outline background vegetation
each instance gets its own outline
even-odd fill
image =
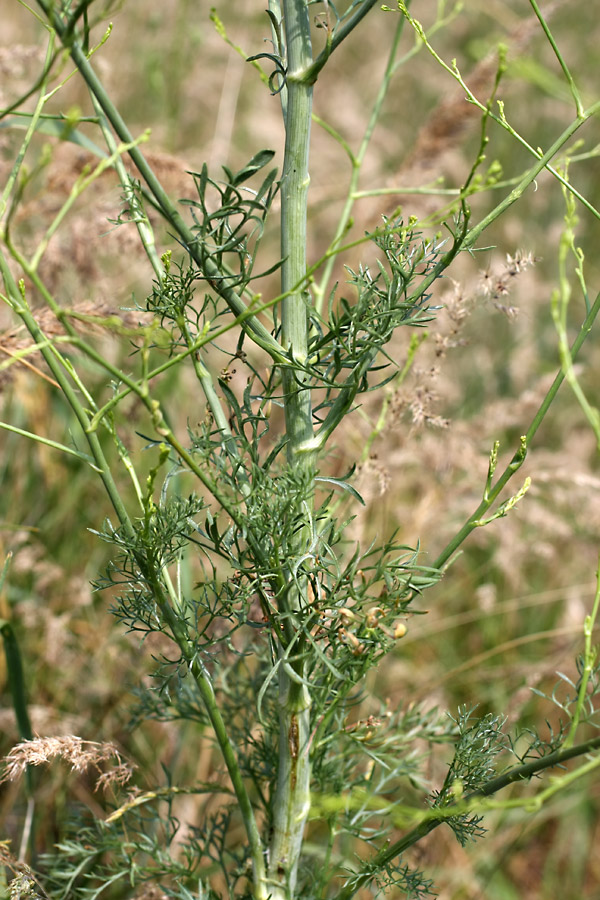
[[[353,535],[365,540],[397,528],[401,543],[420,544],[432,561],[479,501],[493,441],[510,454],[552,380],[558,364],[557,339],[550,308],[566,205],[559,184],[545,173],[514,215],[507,214],[485,235],[489,250],[461,260],[453,282],[438,282],[434,299],[445,307],[419,352],[403,391],[393,395],[386,425],[369,445],[379,409],[368,400],[347,419],[334,444],[335,469],[341,475],[359,461],[357,486],[367,503],[352,525]],[[530,689],[552,694],[558,671],[573,679],[584,617],[592,603],[600,526],[600,477],[595,436],[565,387],[521,470],[534,479],[526,498],[510,516],[473,533],[442,583],[426,594],[427,616],[411,618],[408,632],[377,676],[376,693],[394,707],[408,698],[451,710],[477,705],[480,712],[503,710],[510,720],[558,728],[559,711]],[[13,552],[11,571],[0,600],[0,618],[12,619],[21,642],[34,732],[111,741],[153,781],[160,782],[164,765],[189,782],[207,781],[214,767],[213,747],[200,744],[192,725],[148,722],[131,728],[130,715],[135,688],[150,657],[108,615],[106,596],[89,588],[106,561],[106,547],[91,533],[109,512],[106,496],[78,462],[13,434],[1,433],[0,510],[2,553]],[[190,196],[187,170],[238,168],[263,145],[282,152],[279,104],[210,21],[209,4],[187,0],[127,2],[113,12],[114,31],[97,63],[133,134],[152,128],[148,155],[172,197]],[[418,846],[416,864],[432,875],[443,900],[581,900],[598,895],[598,781],[592,775],[533,817],[518,809],[489,817],[489,838],[463,849],[441,828]],[[420,51],[392,84],[361,177],[360,189],[387,187],[390,194],[363,197],[354,209],[354,232],[359,236],[401,205],[406,216],[429,217],[468,173],[479,142],[479,120],[459,89]],[[446,60],[455,57],[472,88],[486,97],[493,82],[498,42],[509,45],[508,71],[501,91],[508,117],[534,145],[544,147],[573,117],[565,85],[528,3],[485,0],[447,9],[448,23],[436,34],[435,47]],[[44,278],[53,289],[99,316],[123,307],[148,276],[148,265],[126,227],[111,227],[120,205],[117,181],[108,171],[76,204],[45,255]],[[358,41],[349,41],[331,61],[315,98],[315,113],[355,149],[385,66],[384,40],[393,14],[374,9]],[[67,195],[89,157],[85,149],[63,141],[46,153],[47,136],[36,137],[37,162],[13,227],[33,243]],[[73,426],[51,382],[32,363],[0,371],[4,420],[51,439]],[[316,121],[311,169],[310,258],[326,246],[344,203],[349,164],[342,146]],[[93,782],[56,764],[49,773],[37,774],[37,852],[49,850],[81,807],[100,809]],[[10,1],[2,12],[0,108],[29,86],[42,61],[38,24],[19,3]],[[554,1],[546,9],[582,92],[595,99],[598,26],[593,4]],[[243,0],[217,8],[230,40],[249,54],[261,52],[267,27],[261,6]],[[571,162],[571,176],[583,194],[598,206],[597,160],[589,152],[600,140],[596,119],[587,124],[581,161]],[[4,784],[0,800],[0,837],[16,838],[26,811],[22,785]],[[498,129],[487,160],[501,160],[503,182],[519,174],[530,160]],[[600,221],[583,216],[576,237],[586,256],[588,284],[598,284],[597,247]],[[163,385],[182,421],[197,415],[193,385],[173,379]],[[2,756],[19,738],[0,657]],[[597,391],[600,361],[593,338],[582,357],[580,380],[591,396]],[[120,414],[133,424],[128,436],[138,450],[144,445],[145,413],[133,397]],[[91,112],[80,83],[75,78],[60,95],[61,111]],[[0,348],[6,357],[28,341],[6,315]],[[1,168],[10,169],[19,134],[0,130]],[[440,15],[438,4],[424,0],[412,10],[425,25]],[[193,797],[178,800],[177,818],[194,823],[198,810]],[[446,759],[432,761],[431,782],[440,783]],[[98,335],[106,354],[124,352],[108,336]],[[163,651],[159,634],[146,641],[156,655]],[[392,351],[401,359],[407,348],[398,340]],[[267,233],[276,259],[278,235]],[[433,193],[412,192],[426,184]]]

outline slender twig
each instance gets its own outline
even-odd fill
[[[540,9],[536,0],[529,0],[529,1],[554,52],[561,67],[566,80],[568,84],[575,104],[577,116],[581,118],[585,116],[582,100],[572,75],[558,47],[550,29]]]
[[[98,472],[100,471],[94,464],[92,459],[89,455],[60,443],[9,424],[4,422],[0,422],[0,428],[19,435],[35,442],[58,450],[62,452],[75,457],[91,465],[94,470]]]
[[[394,69],[399,43],[404,29],[404,19],[400,19],[396,26],[388,57],[385,71],[358,151],[355,155],[341,137],[336,135],[336,139],[343,146],[349,156],[352,167],[345,203],[337,225],[336,232],[331,242],[331,247],[338,247],[347,231],[355,200],[361,169],[376,125],[380,117],[383,104],[389,90]],[[315,300],[315,307],[318,313],[322,314],[336,257],[332,255],[326,265],[318,284],[313,285],[313,293]]]
[[[337,900],[351,900],[360,890],[371,882],[375,874],[453,816],[463,814],[463,811],[478,811],[477,799],[490,796],[512,784],[528,780],[546,769],[561,766],[569,760],[586,754],[600,747],[600,737],[596,737],[570,748],[562,749],[513,768],[490,780],[479,789],[465,796],[462,801],[444,806],[442,815],[437,818],[435,810],[425,813],[422,822],[400,839],[383,849],[364,865],[363,870],[356,873],[342,890],[337,895]],[[592,761],[595,767],[600,762],[597,758]],[[535,798],[531,798],[530,802],[535,802]]]
[[[144,561],[140,559],[139,564],[148,582],[152,587],[156,601],[169,626],[172,634],[190,668],[203,700],[232,782],[240,807],[249,843],[253,866],[257,900],[266,900],[265,873],[262,843],[252,807],[235,752],[214,695],[214,691],[207,672],[198,658],[194,644],[188,639],[184,625],[180,622],[165,596],[155,572],[149,571]],[[96,433],[90,429],[90,420],[64,370],[50,347],[44,346],[45,336],[26,304],[8,267],[4,254],[0,251],[0,272],[13,307],[33,337],[40,345],[40,351],[77,419],[87,439],[93,459],[108,495],[119,520],[129,533],[133,536],[133,527]],[[205,482],[206,477],[188,453],[174,441],[174,447],[193,469],[195,474]],[[159,411],[147,397],[149,404],[155,415],[159,416]]]
[[[596,577],[596,589],[591,612],[584,619],[584,648],[582,656],[582,668],[578,693],[570,728],[563,745],[565,749],[572,746],[588,699],[588,687],[594,668],[597,663],[598,650],[592,645],[593,633],[600,610],[600,555],[599,558]]]
[[[546,415],[557,393],[565,378],[565,373],[561,367],[521,441],[520,446],[494,485],[492,489],[488,491],[477,508],[453,538],[440,553],[432,565],[441,570],[468,536],[477,526],[483,515],[488,511],[504,488],[523,463],[527,450]],[[581,326],[578,336],[571,347],[571,359],[575,359],[592,328],[594,322],[600,310],[600,292]]]
[[[161,213],[177,234],[215,292],[222,297],[236,316],[248,313],[246,306],[234,288],[229,285],[221,270],[211,258],[203,253],[198,246],[196,237],[170,199],[138,146],[133,146],[134,140],[126,125],[77,41],[66,42],[66,27],[55,12],[52,0],[37,0],[60,39],[64,41],[74,62],[121,141],[132,145],[129,154],[152,194]],[[256,343],[279,363],[286,357],[282,348],[265,327],[253,314],[249,313],[242,325],[251,335]]]
[[[333,34],[328,40],[324,49],[316,58],[312,64],[307,67],[304,73],[304,78],[308,84],[313,84],[317,79],[320,72],[327,62],[330,56],[334,51],[349,35],[376,4],[379,0],[362,0],[355,12],[351,15],[335,30]]]
[[[398,7],[410,22],[420,40],[443,69],[457,81],[469,101],[505,130],[533,156],[539,161],[530,171],[521,184],[500,204],[474,227],[469,234],[468,245],[472,246],[481,233],[503,212],[519,198],[526,187],[533,182],[538,174],[544,169],[551,174],[597,218],[600,218],[600,211],[568,182],[550,163],[559,151],[585,122],[596,115],[600,107],[600,100],[587,109],[578,109],[577,117],[563,132],[546,153],[533,147],[526,139],[511,126],[504,114],[504,107],[499,101],[500,113],[495,113],[479,100],[465,82],[454,61],[450,65],[443,60],[432,46],[420,22],[409,14],[407,3],[398,0]]]

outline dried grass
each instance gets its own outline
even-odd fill
[[[550,296],[541,271],[529,268],[540,242],[534,224],[531,241],[521,256],[497,257],[481,275],[465,266],[454,283],[443,285],[434,299],[444,307],[419,355],[410,379],[393,399],[387,428],[358,472],[357,485],[368,505],[354,522],[354,536],[365,538],[399,528],[399,539],[413,546],[420,539],[427,563],[480,501],[491,443],[499,435],[507,455],[546,392],[557,366],[537,359],[536,342],[554,340],[540,333],[540,309]],[[454,682],[441,670],[451,651],[463,660],[483,649],[485,617],[498,605],[542,583],[565,591],[556,626],[575,630],[590,598],[583,588],[566,587],[591,573],[600,524],[599,482],[593,439],[572,410],[550,423],[551,440],[547,450],[532,449],[532,488],[525,501],[509,518],[471,536],[465,555],[427,602],[434,614],[409,623],[409,633],[381,683],[381,690],[400,704],[416,684],[428,691],[428,703],[444,705],[484,698],[488,680],[508,697],[511,721],[528,697],[529,687],[551,680],[562,655],[571,654],[573,638],[558,638],[543,645],[536,658],[509,666],[498,659]],[[87,621],[89,602],[80,555],[58,565],[40,542],[25,544],[22,536],[8,535],[7,543],[21,548],[13,567],[17,586],[30,575],[36,592],[12,602],[27,635],[29,659],[44,671],[62,661],[61,679],[45,686],[49,701],[32,704],[32,718],[37,731],[53,728],[52,717],[65,716],[60,730],[91,728],[86,712],[69,721],[64,711],[76,690],[83,708],[99,688],[78,678],[77,646],[92,657],[100,642]],[[114,175],[108,172],[94,184],[50,244],[39,273],[65,306],[92,318],[118,315],[126,328],[136,329],[140,315],[127,310],[131,288],[150,275],[132,226],[110,227],[121,206]],[[463,148],[477,126],[478,114],[457,88],[441,96],[417,134],[410,133],[415,117],[401,110],[375,136],[372,159],[365,170],[365,185],[385,184],[415,186],[445,173],[454,184],[469,166]],[[207,33],[199,72],[192,77],[181,126],[174,137],[161,117],[148,158],[173,197],[191,196],[192,181],[185,172],[211,151],[214,100],[220,96],[220,67],[204,65],[223,54],[220,43]],[[100,787],[131,772],[113,743],[96,744],[65,734],[19,745],[7,755],[9,770],[16,778],[27,767],[62,758],[75,772],[92,772]],[[62,143],[14,223],[15,232],[32,248],[65,200],[80,172],[96,160],[70,145]],[[357,135],[373,83],[364,74],[377,63],[377,25],[367,38],[351,78],[342,77],[340,89],[318,98],[324,116]],[[477,898],[485,891],[473,856],[437,834],[419,852],[416,864],[444,864],[441,898]],[[324,208],[323,224],[315,231],[314,258],[330,236],[347,170],[340,167],[339,148],[315,129],[314,208]],[[229,100],[240,112],[241,131],[252,146],[280,142],[277,102],[244,93]],[[25,41],[0,48],[0,105],[16,97],[39,66],[39,50]],[[540,897],[540,880],[526,874],[532,859],[540,873],[552,840],[544,837],[511,863],[523,899]],[[337,438],[336,464],[344,471],[359,457],[369,429],[351,416]],[[480,614],[479,628],[425,635],[412,650],[411,631],[465,610]],[[490,54],[473,68],[466,82],[481,99],[488,97],[496,70],[496,54]],[[515,57],[532,48],[538,29],[534,16],[519,21],[507,36]],[[396,201],[367,200],[357,208],[356,233],[376,225]],[[0,348],[7,360],[32,347],[24,332],[9,324],[0,335]],[[504,326],[508,328],[504,361],[513,388],[497,392],[499,362],[489,335]],[[176,744],[174,727],[155,727],[154,760],[168,757]],[[0,373],[0,380],[26,365],[38,376],[49,379],[37,352],[28,354]],[[120,102],[135,106],[133,78],[115,79],[115,65],[106,63]],[[49,397],[43,386],[27,381],[32,421]],[[113,652],[112,662],[125,682],[139,663]],[[35,311],[48,336],[65,334],[48,310]],[[502,626],[507,638],[524,627],[524,614],[516,610]],[[249,155],[243,141],[234,137],[226,152],[234,161]],[[83,333],[111,337],[97,322],[73,321]],[[435,202],[412,196],[409,212],[428,214]],[[152,1],[131,15],[173,14]],[[473,381],[481,393],[480,403],[463,416]],[[160,886],[148,885],[138,900],[164,900]],[[107,55],[124,53],[118,28],[113,49],[109,41]],[[405,359],[406,346],[400,340],[392,350],[397,361]],[[374,420],[378,411],[368,396],[363,411]],[[546,5],[546,17],[567,4],[562,0]],[[39,524],[52,515],[40,499]],[[0,723],[10,730],[12,713],[4,709]],[[177,148],[173,154],[155,151],[161,144]],[[51,475],[68,486],[68,472]],[[202,765],[212,766],[208,745]],[[185,817],[194,820],[193,799]],[[551,247],[554,235],[544,231],[544,238]],[[534,629],[536,613],[525,620]],[[540,618],[551,604],[540,604]],[[77,607],[66,616],[65,604]],[[0,137],[6,148],[13,138]]]
[[[17,780],[27,771],[28,767],[46,764],[57,758],[62,759],[71,766],[71,770],[77,773],[94,771],[96,780],[96,790],[113,786],[123,786],[129,781],[133,773],[133,766],[126,761],[113,743],[100,743],[92,741],[86,741],[74,735],[63,735],[48,737],[39,737],[17,744],[3,760],[4,769],[0,776],[0,783]],[[110,767],[103,771],[103,763],[110,763]]]

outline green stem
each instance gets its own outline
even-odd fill
[[[565,378],[565,373],[561,367],[532,421],[528,430],[521,440],[521,445],[494,486],[486,492],[483,499],[477,508],[454,537],[442,551],[432,565],[439,570],[444,566],[467,537],[477,526],[481,518],[493,504],[510,479],[523,463],[529,446],[534,437]],[[595,319],[600,311],[600,292],[583,323],[579,333],[571,349],[571,359],[575,360],[583,344],[590,332]]]
[[[208,474],[197,462],[189,451],[185,449],[166,423],[159,402],[151,397],[148,391],[147,378],[139,382],[131,378],[105,358],[100,353],[80,339],[75,339],[70,342],[111,374],[118,380],[123,381],[142,402],[150,414],[156,431],[173,449],[190,470],[211,493],[219,505],[230,517],[240,531],[248,531],[248,540],[260,559],[260,541],[256,540],[243,515],[220,491]],[[86,436],[96,434],[95,415],[92,420],[86,416],[85,420],[87,424],[84,428]],[[51,344],[46,338],[45,344]]]
[[[11,304],[33,338],[40,345],[40,351],[87,438],[94,461],[106,490],[120,521],[128,521],[127,512],[111,474],[97,435],[87,433],[89,418],[79,400],[78,396],[50,344],[22,297],[9,268],[4,254],[0,251],[0,269]]]
[[[300,288],[306,276],[306,224],[309,181],[309,155],[312,106],[312,83],[305,75],[313,60],[307,0],[284,0],[282,6],[287,59],[285,119],[286,138],[281,187],[281,222],[282,292],[285,296],[281,305],[282,341],[286,352],[293,365],[284,367],[282,375],[286,426],[288,463],[293,473],[305,487],[302,505],[297,511],[299,519],[311,514],[315,455],[302,452],[303,446],[311,442],[313,435],[311,395],[303,369],[308,353],[308,295]],[[304,665],[301,647],[292,666],[298,679],[290,677],[290,666],[279,666],[279,716],[280,728],[278,778],[273,804],[274,816],[269,862],[269,885],[272,900],[294,897],[298,866],[310,801],[310,694],[302,682]],[[288,570],[286,575],[288,586],[280,604],[280,611],[287,615],[288,627],[307,604],[306,581]],[[306,524],[295,534],[292,555],[298,558],[306,552],[309,529]]]
[[[133,145],[129,150],[129,155],[146,183],[163,217],[175,231],[213,290],[222,297],[236,316],[247,314],[243,326],[251,338],[277,362],[282,362],[282,348],[260,321],[249,313],[242,299],[228,283],[221,270],[212,259],[201,252],[194,234],[185,223],[177,208],[172,202],[149,165],[139,147]],[[68,49],[72,59],[120,140],[127,144],[133,144],[133,139],[124,121],[101,83],[79,43],[69,35],[66,27],[54,10],[54,0],[36,0],[61,40]]]
[[[98,471],[95,466],[92,459],[89,455],[68,446],[17,427],[4,422],[0,422],[0,429],[6,430],[20,435],[41,444],[52,448],[73,456],[91,465],[94,470]]]
[[[267,900],[265,883],[266,878],[262,843],[250,801],[232,743],[216,702],[211,682],[198,657],[193,644],[186,634],[184,625],[178,618],[165,596],[156,572],[148,570],[146,562],[140,558],[138,562],[145,578],[152,587],[156,601],[184,658],[188,664],[203,700],[240,806],[248,839],[253,866],[255,893],[257,900]],[[21,295],[7,264],[4,254],[0,251],[0,271],[13,308],[20,317],[32,336],[42,346],[40,351],[77,419],[87,439],[93,459],[120,523],[133,535],[133,527],[96,433],[91,428],[90,420],[61,364],[50,347],[45,336]],[[181,455],[185,454],[183,448],[176,448]],[[188,464],[194,461],[186,458]]]
[[[330,56],[334,51],[349,35],[376,4],[379,0],[362,0],[355,12],[341,25],[335,30],[331,38],[327,42],[326,46],[313,62],[308,67],[305,74],[306,79],[310,84],[314,84],[317,79],[318,75],[327,62]]]
[[[581,675],[577,700],[569,732],[562,747],[568,748],[572,746],[588,697],[588,685],[597,661],[598,652],[592,643],[594,629],[600,608],[600,556],[596,574],[596,589],[592,611],[584,620],[584,639],[583,668]]]
[[[514,203],[521,197],[524,192],[535,180],[538,175],[545,169],[549,171],[591,212],[598,218],[599,212],[553,168],[549,164],[559,151],[571,138],[590,116],[595,115],[600,109],[600,101],[584,112],[585,118],[577,118],[562,132],[546,153],[541,154],[528,147],[539,159],[529,170],[509,195],[475,226],[468,232],[465,242],[465,247],[472,247],[483,232]],[[494,120],[496,117],[490,115]]]
[[[530,0],[530,3],[553,50],[562,69],[570,89],[575,104],[577,116],[579,117],[583,116],[583,106],[580,95],[572,75],[559,49],[547,23],[542,14],[536,0]]]
[[[597,409],[591,405],[578,379],[569,350],[567,322],[572,292],[570,273],[567,263],[571,253],[576,261],[575,272],[579,280],[583,295],[587,299],[587,291],[583,270],[583,252],[575,245],[575,228],[577,221],[575,213],[575,203],[572,197],[564,190],[566,206],[565,227],[559,245],[558,260],[559,286],[553,293],[551,301],[551,311],[558,337],[559,354],[566,379],[574,394],[595,435],[598,449],[600,449],[600,416]]]
[[[349,225],[353,207],[357,198],[357,191],[361,168],[374,130],[376,125],[395,70],[395,62],[399,44],[405,21],[402,17],[397,24],[389,54],[385,72],[358,151],[356,155],[352,153],[349,147],[339,136],[335,136],[346,150],[351,162],[352,170],[344,207],[337,226],[336,232],[330,246],[331,248],[338,247],[347,231]],[[317,312],[322,315],[329,284],[336,261],[336,256],[332,255],[328,260],[318,286],[313,287]]]
[[[27,704],[27,693],[21,653],[18,641],[12,623],[8,620],[0,619],[0,631],[3,641],[6,660],[6,667],[9,691],[11,695],[20,738],[25,741],[33,740],[33,735]],[[31,789],[30,769],[28,767],[28,790]],[[4,566],[5,572],[10,557],[8,557]]]
[[[267,883],[262,841],[248,792],[246,788],[236,754],[218,705],[210,677],[198,655],[193,641],[189,641],[185,624],[177,615],[165,596],[162,586],[155,573],[146,571],[145,574],[152,587],[155,598],[199,690],[238,801],[248,840],[253,869],[254,900],[267,900],[270,892],[267,888]]]
[[[531,170],[523,185],[523,189],[532,182],[542,169],[546,169],[555,178],[597,218],[600,218],[600,211],[579,192],[549,163],[561,148],[586,120],[598,114],[600,107],[599,100],[586,110],[578,108],[577,118],[568,126],[546,154],[535,148],[512,127],[506,118],[501,103],[499,114],[494,113],[474,95],[462,77],[454,60],[450,66],[437,53],[429,41],[421,23],[412,17],[408,11],[407,4],[402,0],[398,0],[398,7],[410,22],[416,33],[431,54],[447,73],[451,75],[465,92],[468,101],[485,113],[486,109],[490,118],[506,131],[531,154],[539,160],[540,165]],[[521,196],[522,191],[517,189],[508,198],[472,229],[469,235],[468,245],[472,246],[473,242],[492,221]]]
[[[437,818],[428,817],[400,839],[382,850],[366,863],[363,870],[355,875],[352,879],[337,895],[336,900],[351,900],[360,890],[371,882],[375,874],[404,853],[440,825],[448,821],[452,806],[444,806],[444,815]],[[482,788],[465,796],[461,802],[461,806],[479,797],[488,797],[512,784],[528,780],[546,769],[561,766],[569,760],[600,748],[600,737],[596,737],[567,749],[560,749],[552,753],[511,769],[487,782]]]
[[[162,283],[165,276],[165,267],[156,247],[154,232],[150,222],[139,201],[135,202],[134,187],[121,158],[117,151],[117,146],[105,116],[96,97],[92,95],[94,106],[98,114],[98,118],[109,152],[115,161],[114,165],[124,190],[126,190],[131,214],[136,226],[142,244],[158,281]],[[226,438],[231,449],[235,447],[225,412],[216,392],[211,374],[201,362],[197,353],[193,352],[191,357],[195,371],[216,424]],[[194,342],[184,319],[179,324],[189,349]]]
[[[23,666],[22,655],[17,637],[11,621],[0,618],[0,629],[5,653],[8,688],[11,695],[20,738],[24,741],[30,741],[34,738],[28,709],[26,683]],[[33,818],[35,810],[35,799],[32,766],[27,766],[26,773],[26,792],[28,804],[28,812],[22,834],[20,858],[33,846]],[[5,561],[0,577],[0,590],[2,589],[12,554],[8,554]]]
[[[303,73],[311,58],[310,29],[305,0],[289,0],[283,5],[288,55],[286,130],[284,161],[281,184],[281,220],[282,292],[285,296],[281,305],[282,327],[282,341],[286,352],[299,369],[286,367],[283,372],[288,458],[292,464],[298,449],[313,434],[310,392],[302,386],[303,378],[301,368],[306,361],[308,350],[308,296],[299,288],[306,276],[306,233],[307,201],[310,178],[308,168],[312,106],[312,86],[303,81]]]

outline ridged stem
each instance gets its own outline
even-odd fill
[[[312,51],[307,0],[283,0],[282,7],[287,63],[285,117],[286,140],[281,189],[281,224],[282,294],[290,293],[281,301],[282,342],[291,364],[283,369],[283,382],[288,462],[294,476],[305,488],[301,509],[296,511],[299,517],[309,518],[311,510],[315,460],[313,452],[306,449],[311,443],[313,435],[311,396],[302,368],[307,358],[309,333],[308,294],[294,287],[303,282],[306,272],[306,224],[309,181],[309,150],[312,107],[312,85],[303,77],[312,63]],[[279,714],[280,726],[278,780],[273,804],[274,816],[269,861],[269,887],[272,900],[288,900],[294,896],[298,865],[310,802],[310,769],[309,750],[311,697],[303,681],[302,639],[293,664],[281,663],[279,673]],[[280,604],[280,611],[296,629],[307,602],[307,582],[287,571],[288,586]],[[310,536],[309,522],[296,531],[291,555],[297,559],[306,552]]]

